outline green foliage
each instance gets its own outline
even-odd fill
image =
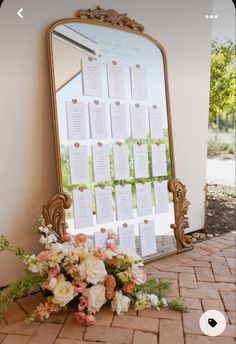
[[[181,300],[177,298],[178,299],[174,299],[170,301],[168,301],[168,306],[169,308],[174,310],[176,311],[183,312],[187,312],[187,308],[186,307],[182,302],[182,300]]]
[[[212,157],[226,155],[232,155],[232,158],[235,153],[234,132],[231,130],[226,133],[212,130],[209,130],[208,147],[208,152],[207,150],[208,157]]]
[[[229,113],[234,111],[235,97],[235,70],[234,66],[235,52],[235,45],[230,40],[224,43],[217,41],[212,41],[211,66],[210,93],[209,118],[210,123],[214,123],[216,120],[216,115],[221,115],[225,113]]]
[[[33,291],[37,288],[38,288],[39,284],[42,280],[42,278],[40,275],[27,272],[25,276],[9,284],[8,287],[4,288],[0,291],[0,319],[1,321],[4,317],[10,304],[16,299],[21,297]]]
[[[161,280],[158,282],[157,281],[155,278],[150,278],[145,284],[137,286],[135,290],[140,291],[144,293],[153,294],[157,295],[159,299],[163,298],[165,295],[170,289],[171,288],[172,282],[169,281]]]

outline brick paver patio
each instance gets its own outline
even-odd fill
[[[109,308],[105,308],[96,316],[97,320],[96,325],[87,328],[75,322],[72,313],[65,313],[54,315],[45,323],[35,322],[29,325],[25,325],[24,318],[32,313],[40,298],[40,294],[26,297],[16,301],[11,307],[5,321],[0,324],[0,344],[91,344],[97,342],[122,344],[204,344],[235,344],[235,309],[236,305],[235,296],[235,233],[229,233],[195,245],[194,250],[164,258],[145,267],[148,276],[154,276],[158,279],[169,279],[173,281],[173,287],[169,298],[179,296],[183,298],[188,309],[188,313],[181,314],[172,310],[164,309],[160,311],[149,309],[138,312],[131,310],[125,316],[115,316]],[[227,327],[220,337],[206,337],[199,328],[199,319],[202,312],[211,309],[216,309],[223,312],[227,320]]]

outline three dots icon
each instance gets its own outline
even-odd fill
[[[208,19],[217,19],[218,17],[218,15],[205,15],[205,18]]]

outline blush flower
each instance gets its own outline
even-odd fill
[[[87,236],[84,234],[81,233],[75,236],[75,242],[78,244],[82,244],[86,242],[87,240]]]
[[[49,253],[49,252],[50,251],[46,250],[41,252],[36,256],[37,260],[42,261],[46,261],[48,257]]]
[[[88,326],[93,325],[96,321],[95,316],[91,314],[90,315],[86,315],[85,324]]]
[[[134,291],[135,287],[135,284],[133,283],[127,283],[129,284],[125,284],[123,287],[123,291],[130,294]]]
[[[82,324],[84,324],[86,321],[86,314],[83,312],[79,311],[79,312],[74,313],[74,315],[76,319],[76,321],[77,321]]]
[[[81,296],[79,300],[78,309],[80,311],[84,311],[84,310],[88,305],[88,297],[84,296]]]
[[[132,280],[136,285],[144,284],[146,282],[147,278],[147,277],[143,270],[137,266],[134,266],[131,268]]]
[[[108,277],[107,275],[105,279],[106,293],[106,298],[109,299],[113,298],[113,297],[115,293],[114,291],[116,286],[116,281],[113,275],[108,275]]]
[[[48,276],[50,277],[54,277],[60,273],[60,268],[59,264],[56,264],[55,266],[48,271]]]

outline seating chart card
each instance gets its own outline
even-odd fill
[[[133,214],[132,195],[132,187],[129,183],[125,185],[116,185],[115,188],[116,213],[117,219],[118,221],[122,220],[125,220],[133,218]]]
[[[100,224],[111,222],[114,220],[113,213],[113,204],[112,193],[112,189],[109,185],[104,187],[96,187],[95,190],[95,197],[96,209],[97,223]]]
[[[156,240],[155,235],[155,225],[154,221],[144,221],[144,223],[139,224],[140,233],[141,249],[141,253],[143,257],[154,254],[157,252]]]
[[[95,247],[105,249],[106,247],[106,243],[108,236],[107,232],[104,228],[103,230],[97,231],[94,232],[94,235]]]
[[[132,98],[136,100],[147,100],[148,96],[147,87],[147,75],[146,68],[138,64],[131,66],[131,84],[132,94]]]
[[[155,205],[155,212],[158,213],[164,213],[169,211],[168,198],[168,194],[167,181],[165,180],[166,181],[158,182],[159,181],[154,182],[154,187]]]
[[[165,144],[159,144],[161,145],[153,144],[151,145],[152,159],[152,175],[155,176],[166,176],[167,174],[167,168],[166,153],[166,149]]]
[[[124,70],[124,66],[116,61],[111,61],[113,62],[107,63],[108,87],[109,95],[110,98],[120,99],[124,99],[125,97],[125,83]]]
[[[119,227],[118,228],[119,243],[120,245],[125,251],[130,252],[136,253],[135,233],[133,224],[128,225],[126,224],[125,224],[123,226]]]
[[[143,216],[147,216],[152,214],[152,202],[151,183],[149,182],[145,182],[147,183],[136,183],[136,194],[137,210],[137,214],[139,217]]]
[[[151,138],[156,139],[162,139],[163,137],[163,126],[162,113],[161,108],[156,106],[157,105],[151,105],[153,106],[149,106],[149,116],[150,130]]]
[[[115,139],[124,139],[128,138],[127,123],[127,108],[126,104],[122,104],[118,101],[114,103],[113,102],[110,106],[111,112],[111,121],[112,133],[112,137]]]
[[[86,117],[85,104],[82,102],[78,102],[68,101],[66,103],[67,125],[67,135],[69,140],[84,140],[87,138],[86,135]]]
[[[113,147],[114,168],[115,181],[116,180],[125,180],[130,178],[129,173],[129,162],[128,149],[128,145],[124,143],[116,143]]]
[[[82,60],[82,71],[83,87],[84,95],[89,96],[97,97],[101,97],[102,95],[102,87],[101,66],[100,61],[91,57],[83,57]]]
[[[94,181],[97,182],[109,181],[111,179],[110,172],[110,164],[109,149],[109,145],[99,143],[96,145],[92,145],[92,155],[93,165]]]
[[[131,119],[131,127],[132,137],[136,139],[146,139],[147,134],[146,121],[146,110],[144,105],[136,104],[135,105],[131,105],[130,109]]]
[[[149,177],[148,160],[148,148],[147,144],[140,144],[136,143],[138,144],[133,144],[133,148],[134,164],[135,178],[147,178]]]
[[[72,192],[73,200],[74,214],[75,224],[75,228],[79,229],[82,228],[89,227],[93,225],[93,221],[92,202],[92,194],[90,189],[85,189],[83,190],[73,190]]]
[[[82,146],[78,144],[73,145],[75,146],[69,146],[69,160],[70,168],[71,184],[82,184],[89,183],[89,164],[87,150],[87,146]]]
[[[108,134],[107,133],[107,126],[106,111],[106,107],[105,103],[102,103],[97,100],[94,101],[89,103],[89,112],[90,122],[91,138],[96,140],[107,139]]]

